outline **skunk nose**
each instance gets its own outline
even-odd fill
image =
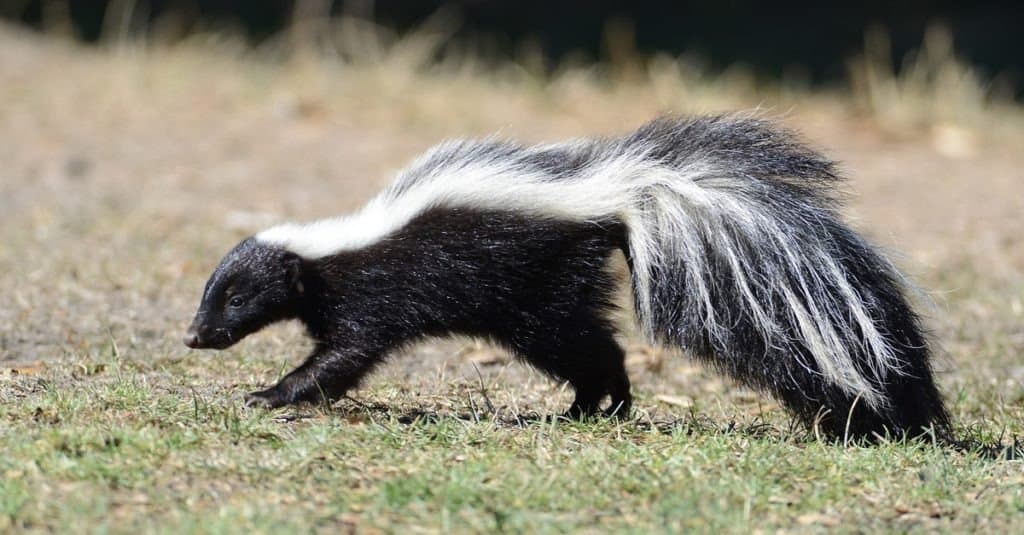
[[[183,337],[183,341],[185,345],[191,348],[197,348],[199,345],[199,336],[195,330],[189,329]]]

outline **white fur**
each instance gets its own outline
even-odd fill
[[[652,292],[655,265],[687,265],[687,292],[692,292],[712,340],[724,336],[730,326],[721,322],[711,297],[704,244],[709,243],[726,259],[736,285],[765,340],[778,340],[787,335],[781,325],[795,325],[822,376],[877,409],[886,406],[886,398],[875,386],[900,368],[892,349],[874,324],[866,306],[848,282],[839,263],[823,248],[796,241],[788,227],[759,200],[756,181],[736,175],[716,164],[697,158],[674,168],[644,157],[650,147],[618,145],[597,154],[574,175],[553,177],[511,155],[474,151],[474,142],[449,142],[434,148],[411,165],[396,181],[355,214],[304,224],[284,224],[257,234],[257,240],[286,248],[306,258],[315,259],[367,246],[398,230],[427,209],[437,206],[505,210],[575,221],[618,219],[627,226],[639,315],[650,338],[659,339],[650,323],[656,309],[679,305],[655,302]],[[874,381],[861,375],[854,364],[848,346],[851,340],[862,340],[871,356]],[[773,261],[761,266],[751,265],[739,240],[756,244],[759,253]],[[777,317],[759,295],[780,295],[790,316]],[[520,149],[519,154],[585,146],[577,145],[551,145]],[[787,285],[785,275],[796,275],[796,285]],[[865,336],[852,335],[854,324]],[[806,213],[814,213],[814,206],[803,206]],[[815,225],[814,219],[800,224]]]

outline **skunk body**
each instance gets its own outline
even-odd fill
[[[624,137],[528,147],[494,140],[449,142],[427,152],[357,214],[303,225],[283,224],[245,240],[228,254],[211,277],[186,342],[190,347],[226,347],[274,320],[299,318],[317,343],[312,356],[272,388],[249,395],[248,403],[272,406],[340,397],[394,350],[425,337],[458,334],[487,338],[576,389],[571,415],[594,414],[609,397],[608,413],[627,414],[631,400],[621,351],[608,318],[617,282],[609,271],[609,258],[620,249],[629,263],[637,316],[650,341],[684,350],[747,385],[772,394],[804,422],[837,437],[948,431],[949,422],[931,373],[929,348],[894,267],[839,219],[834,191],[840,181],[833,164],[769,123],[754,118],[718,117],[659,119]]]

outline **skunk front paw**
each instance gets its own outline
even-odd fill
[[[276,388],[272,387],[267,389],[247,394],[244,398],[245,407],[270,409],[277,408],[288,404],[290,402]]]

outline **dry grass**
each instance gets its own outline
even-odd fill
[[[849,214],[859,228],[893,250],[932,300],[931,325],[944,350],[941,380],[962,433],[989,439],[1022,434],[1024,410],[1024,187],[1021,110],[991,101],[964,72],[891,78],[874,73],[850,94],[823,94],[754,86],[742,72],[709,75],[686,60],[659,57],[620,80],[598,66],[567,67],[548,79],[525,65],[487,66],[463,52],[439,64],[430,61],[444,34],[433,30],[393,43],[383,34],[355,27],[332,39],[333,54],[321,47],[280,62],[276,49],[252,51],[211,35],[171,47],[123,45],[85,49],[0,28],[0,295],[1,394],[0,527],[230,531],[281,527],[451,530],[750,529],[845,527],[852,529],[1010,529],[1024,511],[1019,465],[907,444],[865,449],[807,444],[773,403],[736,387],[680,357],[658,354],[631,336],[626,338],[640,415],[629,424],[516,424],[512,416],[556,413],[569,401],[564,390],[491,350],[461,341],[432,343],[397,358],[364,388],[334,411],[241,412],[238,393],[272,381],[306,346],[295,326],[275,327],[222,354],[188,352],[179,342],[209,270],[230,245],[273,220],[329,216],[358,206],[412,156],[444,137],[492,133],[535,140],[622,132],[664,111],[687,113],[762,107],[838,159],[851,177]],[[966,115],[932,115],[949,99]],[[904,109],[909,120],[888,121]]]
[[[993,92],[992,82],[976,69],[956,55],[952,33],[947,26],[936,24],[926,30],[922,46],[904,58],[898,68],[892,66],[890,38],[883,28],[870,28],[866,35],[864,53],[850,62],[851,83],[857,102],[883,123],[902,128],[948,123],[991,128],[993,123],[1004,125],[992,108],[1011,108],[1012,104]],[[1020,118],[1018,113],[1010,123]]]

